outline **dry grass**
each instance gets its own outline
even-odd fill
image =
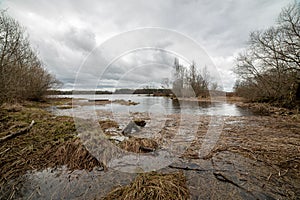
[[[126,186],[118,187],[113,190],[103,198],[106,200],[163,200],[183,200],[190,199],[189,191],[186,185],[186,180],[182,172],[180,172],[169,174],[161,174],[155,172],[140,174],[132,183]]]
[[[107,129],[114,128],[119,128],[119,126],[117,122],[110,120],[101,120],[103,121],[99,121],[100,126],[103,131],[106,131]]]
[[[227,102],[245,102],[246,101],[243,97],[233,96],[227,96],[226,99]]]
[[[299,112],[296,107],[293,109],[292,110],[290,109],[280,107],[272,106],[271,104],[265,103],[246,103],[240,102],[235,104],[237,105],[237,106],[251,110],[254,114],[266,116],[285,116],[289,115],[298,114]]]
[[[132,137],[128,140],[125,140],[123,141],[119,144],[120,148],[124,149],[124,150],[136,153],[145,153],[149,152],[154,151],[158,148],[158,144],[155,140],[147,138],[138,138]]]
[[[0,108],[3,110],[7,111],[8,112],[17,112],[22,110],[23,106],[21,104],[17,103],[13,104],[6,103],[2,104]]]
[[[49,167],[53,167],[66,165],[70,170],[81,169],[91,170],[96,166],[102,166],[102,164],[94,157],[89,153],[78,138],[74,138],[76,139],[73,139],[63,143],[56,148],[51,148],[45,151],[45,155],[50,155],[52,156],[47,156],[47,160],[48,164]]]
[[[82,145],[78,139],[76,139],[76,131],[74,122],[71,117],[56,117],[44,110],[36,107],[31,107],[16,105],[3,105],[0,110],[0,135],[4,136],[10,131],[17,131],[21,128],[29,125],[33,119],[35,123],[28,133],[16,137],[0,144],[0,166],[1,170],[0,175],[0,187],[8,181],[18,177],[27,172],[27,170],[40,169],[44,169],[50,167],[55,167],[63,165],[67,165],[71,169],[91,169],[95,166],[102,166]]]

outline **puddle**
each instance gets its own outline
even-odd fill
[[[135,174],[123,173],[119,171],[115,171],[111,170],[105,172],[103,171],[99,171],[95,169],[90,172],[83,170],[77,170],[70,172],[65,167],[61,168],[53,169],[48,169],[41,171],[30,171],[19,179],[20,183],[13,187],[19,188],[15,194],[13,199],[100,199],[114,187],[120,185],[125,185],[131,182],[135,178]],[[10,183],[12,187],[13,182],[16,182],[17,180],[15,180]]]

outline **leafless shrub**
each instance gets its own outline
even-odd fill
[[[251,100],[258,101],[266,101],[281,102],[282,105],[292,105],[300,94],[297,94],[300,86],[300,5],[298,2],[283,9],[275,25],[263,31],[256,31],[250,34],[250,38],[249,45],[245,52],[240,54],[237,58],[237,65],[234,71],[240,76],[240,81],[236,84],[235,89],[238,94]]]
[[[45,95],[47,90],[59,83],[52,75],[50,75],[44,67],[42,62],[38,57],[36,52],[31,48],[28,37],[25,32],[24,28],[14,19],[7,15],[6,11],[0,11],[0,103],[27,99],[36,100],[40,100]]]
[[[189,97],[193,96],[200,97],[200,96],[205,97],[209,96],[209,89],[214,90],[216,90],[218,87],[217,83],[212,82],[209,71],[205,66],[201,71],[197,70],[196,63],[192,63],[189,67],[186,67],[180,64],[177,58],[175,58],[174,67],[175,69],[173,87],[173,91],[177,97]]]

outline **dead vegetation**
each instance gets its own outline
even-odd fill
[[[141,174],[135,178],[135,180],[130,184],[126,186],[117,187],[109,193],[102,200],[130,200],[134,199],[139,200],[160,200],[164,199],[173,200],[183,200],[190,199],[189,191],[186,185],[186,180],[184,174],[180,172],[169,174],[160,174],[155,172],[149,173]]]
[[[299,134],[300,130],[299,119],[294,117],[285,110],[273,110],[271,116],[258,116],[230,117],[226,118],[222,133],[215,147],[206,157],[199,158],[199,152],[201,144],[209,126],[209,117],[202,117],[197,125],[198,129],[195,140],[181,157],[183,159],[196,162],[200,161],[212,163],[212,167],[208,169],[200,165],[197,169],[192,165],[184,166],[175,170],[184,170],[189,181],[195,174],[190,175],[186,174],[199,170],[194,173],[207,173],[196,177],[195,181],[204,181],[200,178],[213,172],[213,180],[226,184],[231,183],[232,187],[236,187],[255,192],[261,189],[266,190],[268,195],[288,199],[299,196],[300,170],[300,142]],[[23,174],[28,170],[66,165],[70,170],[81,169],[91,170],[95,167],[102,167],[101,163],[96,160],[84,147],[76,136],[74,123],[71,117],[56,117],[41,109],[37,108],[37,104],[18,105],[5,104],[0,111],[0,131],[1,137],[27,127],[34,118],[35,123],[30,131],[7,141],[0,147],[0,162],[1,172],[0,176],[1,192],[3,184],[10,180]],[[164,184],[172,184],[164,179],[161,174],[151,175],[147,174],[140,174],[136,180],[127,186],[117,188],[108,194],[104,199],[148,199],[144,195],[149,196],[149,199],[172,199],[172,196],[168,196],[171,189],[156,184],[160,181]],[[127,151],[137,153],[147,153],[155,151],[162,146],[161,141],[170,141],[179,126],[177,115],[170,115],[161,132],[161,138],[139,138],[131,136],[115,144]],[[111,134],[110,129],[118,129],[114,134],[122,134],[117,122],[109,120],[104,120],[99,122],[102,129],[106,130],[105,134]],[[235,166],[241,167],[241,171],[235,171],[231,168],[224,170],[224,166],[235,162]],[[241,183],[237,178],[240,173],[244,173],[243,179],[247,180],[247,184]],[[191,117],[182,126],[192,127],[190,122],[195,118]],[[211,194],[218,190],[217,186],[212,185],[212,191],[206,191]],[[200,187],[190,194],[197,194],[204,189]],[[180,182],[174,182],[173,188],[180,187]],[[189,199],[188,192],[186,198],[181,199]],[[151,126],[146,126],[143,131]],[[188,182],[189,187],[191,182]]]
[[[99,121],[100,126],[101,128],[104,132],[109,129],[113,128],[117,128],[115,129],[119,128],[119,126],[117,122],[113,121],[108,119],[109,120],[103,120]]]
[[[288,109],[280,107],[273,106],[267,103],[247,103],[240,102],[236,103],[237,106],[248,109],[253,113],[257,115],[268,116],[282,116],[293,115],[297,115],[299,114],[299,110],[295,109]]]
[[[141,138],[131,137],[127,140],[125,140],[120,143],[119,142],[119,147],[127,151],[137,153],[144,153],[151,152],[155,151],[158,147],[158,143],[155,140],[147,138]]]
[[[98,160],[89,153],[78,138],[75,138],[63,143],[57,147],[55,148],[50,148],[45,150],[45,154],[48,155],[52,155],[48,157],[48,167],[54,167],[66,165],[67,166],[69,170],[73,170],[77,169],[82,170],[91,170],[95,167],[99,167],[102,168],[103,166]]]
[[[84,148],[79,139],[76,139],[76,129],[72,118],[59,116],[60,117],[55,117],[46,111],[36,107],[29,107],[18,105],[12,105],[6,104],[1,107],[0,114],[0,135],[4,136],[11,132],[17,131],[27,126],[32,120],[36,121],[33,127],[25,133],[5,141],[1,144],[0,151],[0,166],[1,170],[0,175],[0,188],[8,181],[23,175],[27,170],[40,169],[45,169],[49,167],[56,167],[66,165],[72,170],[77,169],[85,169],[90,170],[96,166],[103,166]]]
[[[202,130],[198,130],[197,138],[182,156],[184,158],[199,160],[211,161],[214,167],[214,162],[226,162],[230,163],[239,162],[241,169],[247,171],[247,182],[252,184],[257,180],[261,188],[265,185],[269,185],[269,195],[277,195],[289,199],[293,199],[300,194],[300,190],[299,186],[300,180],[300,123],[299,119],[295,118],[291,115],[273,115],[269,116],[258,116],[236,117],[231,117],[227,118],[223,127],[222,133],[213,149],[206,156],[199,158],[199,152],[201,148],[201,142],[206,133],[207,128]],[[233,177],[238,175],[237,171],[226,174]],[[229,158],[223,156],[228,154],[233,156]],[[241,157],[241,162],[237,161]],[[224,169],[222,165],[219,169]],[[244,164],[242,160],[245,160]]]
[[[119,126],[117,122],[107,119],[108,120],[103,120],[99,121],[100,126],[103,132],[113,140],[116,140],[116,138],[120,138],[121,136],[122,140],[117,140],[116,144],[121,148],[127,151],[137,153],[143,153],[154,152],[157,148],[158,150],[158,144],[154,139],[146,138],[140,138],[131,136],[127,137],[122,135],[117,136],[112,133],[110,129],[119,129]],[[140,126],[142,127],[146,125],[146,124],[145,120],[139,119],[134,119],[136,120],[130,122],[129,124],[122,132],[124,135],[124,130],[130,126]],[[124,136],[125,139],[123,139]]]
[[[226,136],[221,136],[221,146],[226,149],[243,155],[256,161],[278,166],[283,170],[289,169],[290,173],[296,173],[298,178],[300,178],[300,140],[299,136],[300,128],[299,121],[298,121],[290,117],[273,118],[275,117],[266,117],[262,119],[256,116],[255,120],[256,126],[244,125],[244,127],[240,127],[238,132],[232,128]],[[288,162],[288,165],[284,164]],[[235,138],[235,141],[232,139]]]

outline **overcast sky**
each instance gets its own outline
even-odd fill
[[[33,47],[37,49],[41,58],[45,64],[46,68],[65,84],[62,88],[69,89],[76,87],[93,89],[96,87],[105,89],[125,87],[135,87],[140,88],[146,85],[160,83],[167,78],[171,79],[173,59],[176,55],[182,58],[182,64],[187,64],[196,60],[201,60],[195,63],[201,67],[207,66],[213,75],[217,73],[221,76],[215,76],[218,82],[222,83],[226,92],[231,90],[236,78],[232,71],[235,56],[246,47],[249,34],[252,31],[264,29],[274,24],[282,8],[294,0],[162,0],[158,1],[124,0],[94,0],[90,1],[66,0],[0,0],[1,9],[8,9],[8,13],[20,22],[27,30]],[[125,32],[145,27],[158,27],[162,28],[159,33],[150,30],[146,32],[136,31],[130,35]],[[195,47],[190,44],[191,40],[196,42],[201,55],[196,59]],[[209,57],[216,67],[208,61],[202,61]],[[153,49],[139,49],[141,47],[153,47]],[[78,78],[76,82],[76,74]]]

